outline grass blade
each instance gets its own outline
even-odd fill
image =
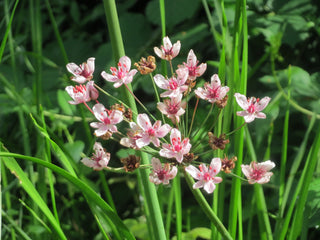
[[[65,170],[57,166],[50,163],[46,162],[41,159],[33,157],[26,156],[19,154],[4,152],[0,152],[0,156],[5,157],[7,160],[4,161],[5,165],[11,170],[15,172],[16,176],[22,181],[21,175],[24,180],[28,181],[31,185],[31,187],[28,183],[27,190],[31,190],[36,192],[35,195],[40,197],[28,179],[26,177],[23,171],[14,159],[15,158],[23,159],[29,161],[36,163],[50,169],[66,179],[76,187],[89,199],[104,211],[104,212],[117,227],[120,234],[123,238],[131,239],[135,239],[121,220],[110,206],[95,192],[86,184],[82,181],[71,174]],[[44,206],[41,205],[48,215],[51,221],[56,222],[51,212],[47,212],[48,209],[41,199],[39,202],[44,204]],[[60,227],[55,225],[54,225],[59,231]],[[61,239],[67,239],[63,234],[64,238]]]

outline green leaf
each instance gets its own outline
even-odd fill
[[[3,159],[11,159],[4,162],[9,169],[15,173],[18,178],[25,185],[28,181],[28,188],[25,190],[35,190],[31,182],[27,179],[25,174],[14,159],[15,158],[23,159],[29,161],[36,163],[50,169],[54,172],[65,178],[76,187],[90,200],[90,204],[94,204],[102,210],[105,215],[107,215],[110,220],[116,227],[123,239],[129,239],[127,240],[135,239],[131,232],[127,228],[122,221],[110,206],[94,191],[83,181],[74,176],[63,169],[53,164],[44,161],[38,158],[26,156],[19,154],[4,152],[0,152],[0,157],[3,157]],[[44,206],[40,206],[46,210],[47,210],[47,207],[44,203]],[[31,195],[29,196],[33,197],[40,195],[36,192],[35,196]],[[61,239],[66,239],[64,235],[62,235]],[[43,201],[40,196],[39,202]],[[32,193],[27,191],[28,194]],[[49,215],[50,217],[51,211]]]
[[[40,209],[47,218],[53,228],[61,239],[67,239],[55,218],[46,204],[32,183],[24,172],[20,167],[14,158],[9,155],[5,156],[1,156],[3,157],[1,159],[9,170],[16,176],[19,181],[20,185],[26,192],[34,202],[38,205]],[[8,152],[5,148],[1,142],[0,144],[0,148],[1,152],[5,152],[8,153]],[[38,160],[41,161],[43,160]]]
[[[66,91],[60,90],[58,90],[57,93],[58,103],[64,114],[72,116],[75,111],[75,106],[71,104],[68,103],[68,101],[72,100],[71,98]]]

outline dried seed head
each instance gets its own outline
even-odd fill
[[[183,162],[185,163],[189,163],[197,159],[198,157],[199,156],[194,156],[194,154],[192,153],[188,153],[184,155],[183,158]]]
[[[234,169],[235,165],[235,161],[237,161],[237,157],[235,156],[230,159],[229,160],[226,156],[225,158],[221,160],[221,170],[228,174],[229,173],[231,173],[231,170]]]
[[[132,111],[129,107],[127,110],[121,102],[121,104],[117,104],[117,103],[111,106],[112,111],[113,110],[118,110],[122,112],[124,117],[126,117],[128,121],[131,121],[132,119]]]
[[[132,118],[133,114],[131,108],[130,108],[126,109],[126,110],[123,114],[127,119],[128,121],[132,121]]]
[[[223,150],[225,149],[225,145],[229,143],[229,140],[224,138],[226,137],[225,134],[220,135],[220,137],[219,138],[215,136],[212,132],[208,132],[209,139],[209,143],[210,147],[214,150],[220,149]]]
[[[146,59],[142,57],[139,62],[134,64],[137,68],[140,73],[144,75],[151,73],[156,69],[155,58],[153,56],[149,56],[148,56],[146,61]]]
[[[188,89],[185,91],[184,91],[183,95],[186,96],[187,94],[191,92],[191,91],[195,86],[196,85],[196,81],[188,79],[186,82],[186,85],[188,85]]]
[[[125,171],[128,172],[132,172],[136,169],[139,168],[140,164],[140,157],[134,155],[130,155],[126,158],[123,158],[120,160],[121,162],[124,166]]]
[[[226,95],[223,99],[219,100],[216,101],[216,105],[220,108],[224,108],[226,106],[228,98],[228,95]]]
[[[112,111],[113,110],[118,110],[122,112],[123,114],[125,112],[125,108],[123,104],[122,103],[120,104],[117,103],[111,106]]]

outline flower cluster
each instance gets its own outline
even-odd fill
[[[143,167],[151,167],[150,181],[156,184],[169,184],[170,180],[176,177],[178,171],[183,171],[198,181],[193,185],[193,189],[202,188],[208,193],[212,193],[222,178],[217,176],[221,170],[229,174],[235,166],[236,157],[220,159],[216,157],[212,159],[209,165],[199,160],[209,152],[219,149],[224,150],[226,146],[230,142],[227,138],[228,134],[222,134],[218,137],[211,132],[214,126],[208,122],[215,106],[220,115],[228,101],[229,86],[223,86],[218,74],[213,74],[210,81],[192,90],[197,84],[197,78],[201,77],[207,69],[207,63],[199,63],[193,50],[189,51],[186,62],[181,63],[174,71],[171,61],[179,54],[181,46],[180,40],[173,44],[167,36],[163,40],[163,46],[154,48],[155,54],[160,58],[170,62],[171,76],[165,76],[161,74],[152,74],[156,67],[156,62],[154,56],[149,56],[134,64],[138,69],[131,69],[131,59],[126,56],[121,57],[116,67],[110,67],[110,74],[105,71],[101,73],[102,78],[112,83],[115,88],[125,87],[129,92],[146,111],[145,113],[135,113],[121,101],[108,108],[98,101],[100,88],[93,82],[94,64],[95,58],[91,57],[84,63],[78,66],[74,63],[67,64],[67,69],[72,75],[71,80],[79,85],[66,87],[67,92],[73,100],[68,103],[73,104],[84,104],[97,120],[89,124],[94,130],[94,135],[103,140],[111,139],[119,142],[122,146],[147,153],[152,156],[151,164]],[[156,105],[162,116],[162,121],[155,118],[138,99],[128,86],[139,71],[142,74],[150,74],[151,79],[161,92],[156,99],[161,99]],[[249,98],[239,93],[234,93],[235,100],[243,110],[236,113],[244,119],[244,124],[252,122],[256,118],[266,118],[265,114],[261,112],[268,104],[271,98],[265,97],[260,100],[254,97]],[[247,178],[249,183],[265,183],[269,181],[272,174],[270,170],[276,165],[269,160],[263,163],[253,162],[249,165],[241,165],[242,171]],[[108,169],[111,156],[102,146],[100,142],[96,142],[93,148],[95,152],[91,158],[83,158],[82,163],[96,170]],[[141,167],[140,158],[134,155],[130,155],[126,158],[121,159],[125,171],[133,171],[137,168]],[[200,98],[211,105],[206,119],[197,119],[196,113]],[[185,112],[193,112],[191,122]],[[195,96],[195,105],[191,97]],[[207,132],[207,136],[203,135],[203,130]],[[193,130],[194,124],[199,129]],[[156,88],[154,93],[159,94]],[[106,91],[101,91],[110,96]],[[128,127],[124,127],[127,122]]]

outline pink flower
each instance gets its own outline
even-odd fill
[[[273,173],[268,171],[275,167],[275,163],[269,160],[261,163],[251,162],[250,165],[241,165],[242,171],[243,173],[247,178],[250,184],[259,183],[257,184],[262,184],[266,183],[270,181],[270,177],[274,174]]]
[[[226,87],[221,87],[221,82],[218,75],[216,74],[214,74],[211,78],[211,83],[205,83],[204,88],[200,88],[200,87],[195,90],[195,94],[199,97],[212,103],[213,103],[224,98],[229,90],[229,87],[225,86]]]
[[[67,86],[65,89],[70,96],[73,100],[74,101],[69,101],[69,103],[74,105],[82,103],[89,102],[90,100],[94,100],[97,99],[99,94],[97,90],[95,89],[93,81],[89,81],[86,85],[77,85],[73,87],[74,86]]]
[[[195,179],[198,180],[193,186],[194,189],[201,188],[203,187],[206,192],[210,194],[211,193],[215,190],[216,186],[215,185],[216,183],[220,183],[223,179],[215,176],[220,172],[221,166],[221,159],[219,158],[213,158],[210,164],[209,168],[204,164],[200,164],[199,169],[199,170],[195,167],[191,165],[190,165],[184,169]]]
[[[169,99],[164,99],[163,102],[164,103],[160,102],[157,104],[157,107],[160,111],[162,113],[172,120],[173,124],[179,123],[180,116],[184,114],[185,113],[186,103],[181,101],[182,97],[182,94],[177,95],[179,96],[172,97]]]
[[[173,166],[172,166],[170,170],[170,165],[169,163],[165,163],[163,167],[159,159],[157,158],[152,158],[152,164],[153,170],[151,174],[149,176],[149,180],[154,183],[157,184],[163,183],[164,185],[169,184],[169,180],[173,179],[176,176],[177,172],[177,167]]]
[[[172,47],[172,44],[169,38],[167,36],[163,38],[163,46],[161,46],[161,51],[158,47],[154,47],[154,51],[156,55],[162,59],[169,61],[170,61],[179,54],[179,53],[181,46],[180,41],[177,41]]]
[[[154,78],[156,84],[159,88],[167,90],[159,95],[162,97],[175,97],[179,95],[188,89],[188,86],[185,84],[188,78],[188,69],[184,67],[185,68],[180,68],[176,70],[177,76],[178,77],[172,77],[169,79],[167,79],[160,74],[155,75]]]
[[[122,145],[126,147],[135,149],[139,149],[139,148],[136,143],[136,141],[142,137],[141,132],[142,134],[142,130],[141,127],[134,122],[130,122],[130,127],[131,127],[127,133],[127,135],[128,137],[121,138],[120,143]]]
[[[141,134],[141,138],[136,139],[136,145],[140,148],[149,145],[151,141],[156,147],[160,147],[160,142],[159,138],[163,138],[171,129],[171,127],[167,124],[163,124],[165,125],[161,126],[161,122],[162,121],[158,120],[152,126],[150,120],[147,114],[139,114],[137,117],[137,123],[140,127],[142,130],[140,134]]]
[[[101,136],[108,132],[108,131],[112,132],[116,132],[118,128],[114,125],[117,124],[123,120],[123,116],[121,111],[117,110],[107,110],[103,105],[99,103],[94,105],[92,110],[93,110],[95,117],[101,122],[94,122],[90,123],[90,126],[94,128],[98,128],[95,132],[96,136]]]
[[[161,157],[171,158],[175,158],[180,164],[183,160],[183,156],[189,152],[191,148],[191,144],[189,142],[189,138],[181,139],[181,134],[179,130],[175,128],[171,130],[170,139],[171,144],[165,144],[167,143],[162,144],[162,148],[159,153]]]
[[[99,142],[96,142],[94,145],[93,149],[95,152],[91,158],[83,158],[81,161],[83,164],[98,171],[103,169],[107,167],[110,159],[110,153],[105,152],[105,150]]]
[[[68,63],[66,66],[67,70],[73,75],[70,79],[81,84],[87,81],[90,81],[93,77],[92,73],[93,74],[95,67],[94,62],[95,64],[95,58],[92,57],[88,59],[86,63],[83,63],[79,66],[74,63]]]
[[[200,62],[197,59],[196,55],[194,54],[193,50],[190,50],[187,59],[187,63],[183,63],[186,68],[188,69],[189,73],[188,78],[192,81],[196,79],[196,78],[200,76],[206,71],[207,65],[206,63],[202,63],[198,66],[196,65]]]
[[[239,93],[235,93],[235,97],[237,102],[241,108],[245,110],[246,111],[241,111],[237,112],[238,117],[239,116],[243,116],[246,123],[250,123],[251,122],[256,118],[261,118],[265,120],[266,116],[265,114],[261,112],[268,104],[271,99],[272,98],[266,97],[265,97],[260,100],[253,97],[247,99],[246,96],[243,95]]]
[[[110,82],[114,82],[114,87],[117,88],[121,86],[123,84],[128,84],[132,82],[133,77],[137,72],[136,68],[130,71],[131,65],[131,61],[129,57],[125,56],[124,56],[119,59],[118,68],[112,67],[111,66],[110,70],[112,74],[109,74],[104,71],[100,74],[105,80]]]

